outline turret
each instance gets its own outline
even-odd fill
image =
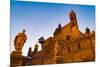
[[[28,51],[28,55],[26,56],[32,57],[32,48],[30,47]]]
[[[34,52],[35,54],[38,50],[38,44],[36,44],[34,48]]]

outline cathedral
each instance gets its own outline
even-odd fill
[[[40,45],[41,43],[41,49],[39,52],[38,49],[39,45],[37,44],[35,45],[34,50],[33,52],[31,47],[29,48],[27,56],[21,56],[19,59],[18,56],[16,60],[16,58],[13,54],[13,56],[11,56],[11,65],[14,66],[12,65],[16,65],[20,66],[19,65],[23,66],[34,65],[52,64],[68,63],[85,62],[90,62],[95,61],[95,31],[92,31],[92,33],[88,27],[85,29],[85,33],[82,33],[79,29],[77,19],[76,13],[72,10],[73,11],[69,12],[69,16],[70,20],[69,23],[62,27],[62,26],[60,23],[58,26],[55,30],[53,34],[53,37],[50,37],[46,39],[43,37],[42,36],[39,40]]]

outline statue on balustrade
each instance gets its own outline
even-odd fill
[[[23,32],[17,34],[14,41],[15,51],[22,52],[22,49],[27,39],[26,33],[25,35],[26,30],[21,31]]]

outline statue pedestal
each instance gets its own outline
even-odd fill
[[[11,58],[9,59],[11,59],[10,63],[11,61],[11,65],[12,67],[15,66],[23,66],[23,62],[24,58],[21,54],[23,53],[19,51],[13,51],[11,54]]]
[[[17,56],[15,57],[21,56],[22,52],[20,51],[13,51],[11,54],[11,56]]]

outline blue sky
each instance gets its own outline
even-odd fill
[[[43,36],[46,38],[51,37],[53,33],[59,23],[63,24],[61,25],[63,26],[68,23],[69,23],[70,19],[69,21],[69,13],[72,9],[73,10],[76,12],[77,18],[79,29],[83,32],[84,32],[86,27],[88,27],[92,30],[95,30],[95,6],[91,5],[92,6],[86,5],[79,5],[65,4],[49,3],[32,2],[25,2],[15,1],[11,1],[11,51],[14,50],[13,42],[14,40],[15,35],[22,31],[24,29],[26,29],[26,34],[28,39],[27,40],[23,48],[23,55],[27,55],[28,48],[31,46],[33,50],[34,48],[34,46],[40,37]],[[39,46],[39,50],[41,49]]]

